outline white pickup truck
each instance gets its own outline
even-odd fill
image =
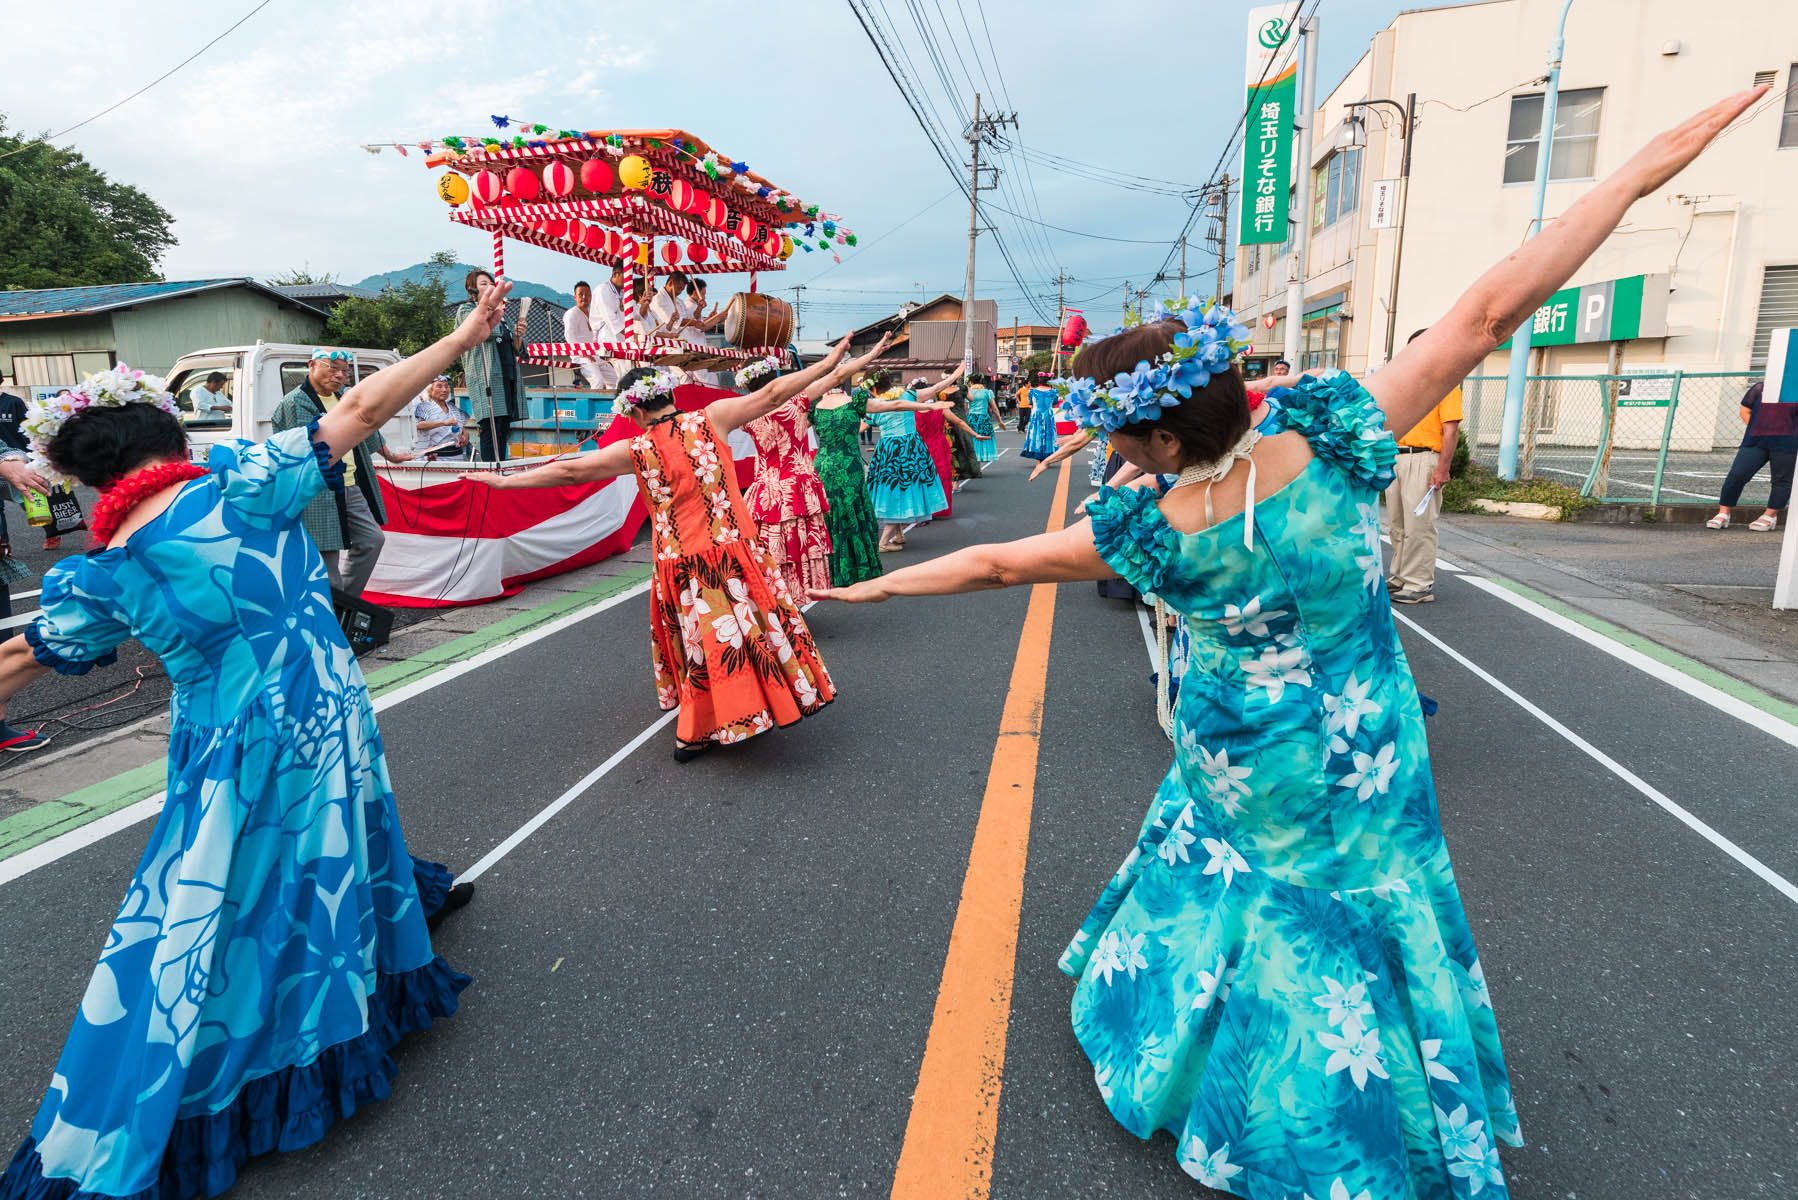
[[[271,417],[278,404],[306,377],[313,346],[258,342],[254,345],[201,350],[181,356],[166,376],[168,390],[175,396],[190,440],[190,452],[195,461],[204,461],[212,444],[233,439],[263,440],[273,432]],[[392,448],[410,451],[416,436],[413,418],[404,412],[387,423],[382,431]],[[391,350],[354,349],[357,381],[401,358]],[[206,388],[207,380],[216,372],[225,378],[216,394]]]

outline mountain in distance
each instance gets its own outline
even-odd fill
[[[433,267],[426,261],[395,271],[372,275],[353,285],[375,291],[407,281],[422,282]],[[572,307],[573,299],[571,295],[541,284],[511,278],[515,296],[528,296],[549,300],[565,308]],[[477,269],[475,264],[457,263],[444,271],[444,280],[450,301],[454,304],[462,299],[462,281],[468,272]]]

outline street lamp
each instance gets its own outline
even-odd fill
[[[1337,132],[1334,144],[1337,150],[1360,149],[1366,145],[1365,116],[1359,109],[1375,106],[1388,106],[1398,114],[1398,135],[1403,142],[1397,220],[1397,239],[1386,307],[1388,315],[1384,358],[1389,362],[1393,355],[1396,339],[1396,303],[1400,269],[1402,262],[1413,134],[1416,126],[1416,94],[1411,92],[1403,104],[1391,99],[1372,99],[1352,101],[1347,106],[1349,110]]]

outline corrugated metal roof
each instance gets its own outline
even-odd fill
[[[296,299],[308,299],[350,297],[372,299],[378,297],[380,293],[373,289],[338,283],[313,283],[294,285],[276,285],[275,289],[283,294]]]
[[[227,287],[245,287],[327,316],[324,312],[246,277],[217,279],[120,284],[51,289],[0,291],[0,318],[21,319],[103,312]]]

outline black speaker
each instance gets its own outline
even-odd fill
[[[346,594],[333,587],[332,596],[334,610],[341,627],[354,653],[359,655],[387,643],[392,632],[393,616],[392,611]]]

